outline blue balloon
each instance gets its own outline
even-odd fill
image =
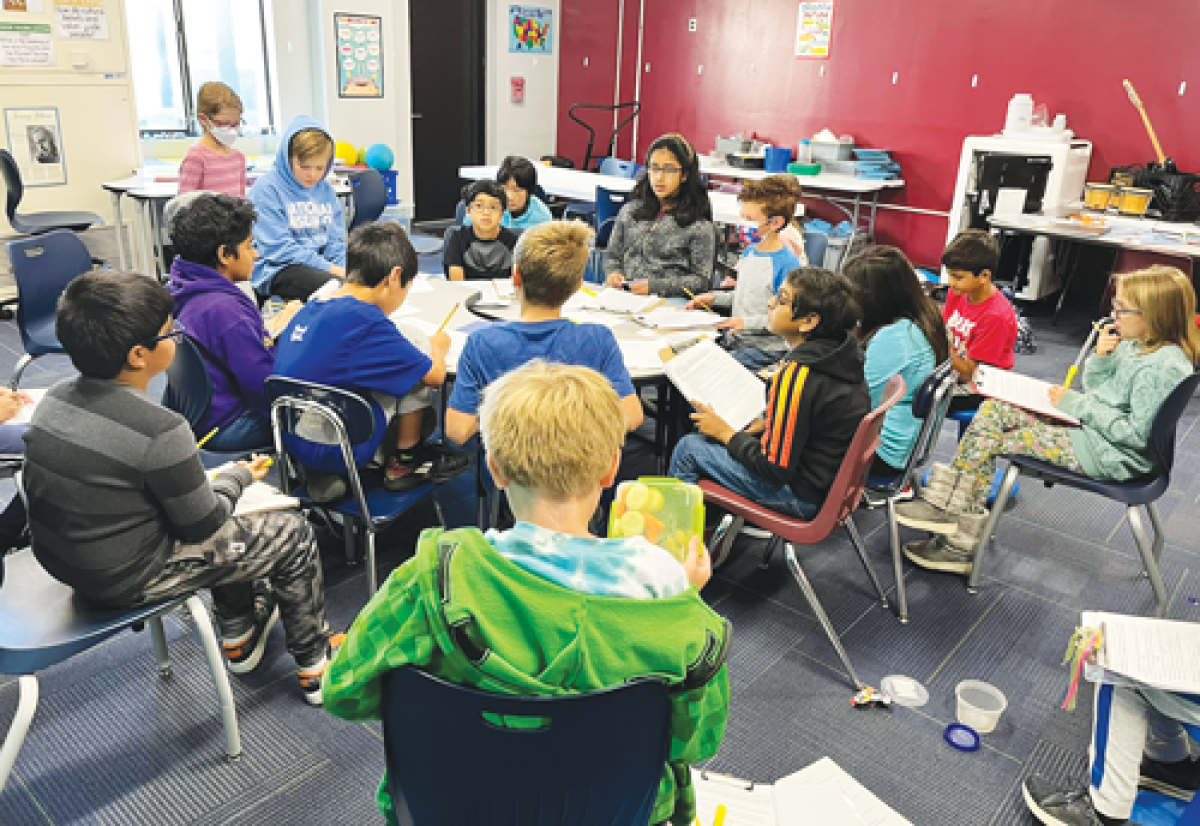
[[[387,146],[383,144],[376,144],[369,146],[364,154],[364,160],[369,167],[381,172],[389,170],[392,168],[394,161],[394,155],[392,150]]]

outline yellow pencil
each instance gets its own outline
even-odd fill
[[[456,303],[450,312],[439,327],[436,333],[441,333],[456,312],[460,305]]]
[[[218,433],[220,428],[214,428],[197,443],[197,448],[200,448]]]
[[[683,288],[683,290],[692,300],[697,302],[703,309],[711,313],[716,314],[714,310],[709,306],[705,303],[699,302],[696,295],[686,288]]]
[[[726,815],[726,805],[721,804],[716,807],[714,822],[713,826],[723,826]]]
[[[1074,379],[1078,371],[1078,365],[1072,364],[1067,373],[1063,386],[1064,390],[1069,390]]]

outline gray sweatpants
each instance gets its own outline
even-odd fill
[[[325,618],[322,569],[313,528],[298,510],[283,510],[231,517],[214,535],[199,543],[179,544],[159,575],[149,582],[135,604],[167,599],[201,589],[210,589],[213,599],[213,611],[222,638],[235,639],[252,630],[255,620],[254,580],[263,578],[270,583],[279,607],[289,651],[301,669],[317,664],[326,653],[329,629]]]
[[[1185,695],[1155,689],[1105,684],[1098,684],[1097,688],[1090,755],[1091,760],[1090,793],[1096,810],[1107,817],[1125,820],[1130,816],[1137,796],[1140,767],[1143,756],[1162,762],[1174,762],[1189,758],[1192,743],[1184,725],[1200,726],[1200,695]]]

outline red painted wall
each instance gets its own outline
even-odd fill
[[[1151,160],[1154,154],[1139,118],[1120,85],[1127,76],[1139,90],[1165,149],[1184,169],[1200,171],[1200,60],[1195,56],[1200,9],[1197,0],[1151,0],[1135,7],[1121,0],[1069,3],[1058,0],[837,0],[831,59],[796,60],[793,50],[798,4],[793,0],[646,0],[644,59],[652,68],[643,77],[640,149],[662,131],[681,131],[704,153],[714,148],[714,136],[745,130],[790,145],[824,127],[855,137],[860,145],[890,149],[903,167],[908,188],[886,197],[888,202],[935,210],[949,210],[962,140],[966,135],[994,133],[1002,127],[1008,100],[1015,92],[1029,92],[1053,114],[1066,113],[1069,127],[1094,143],[1092,179],[1106,177],[1109,166]],[[563,0],[564,37],[560,102],[568,104],[585,93],[611,100],[615,39],[608,41],[607,76],[577,67],[573,45],[577,38],[594,50],[616,33],[616,0]],[[944,242],[947,224],[943,218],[884,211],[878,222],[879,241],[901,245],[918,264],[935,265]],[[559,151],[577,160],[582,157],[581,129],[565,120],[565,106],[560,114]],[[625,41],[627,61],[636,53],[636,36]],[[637,17],[637,0],[627,0],[627,19]],[[828,216],[828,208],[810,201],[812,212]],[[698,33],[686,30],[690,17],[698,17]],[[1180,81],[1188,81],[1187,94],[1178,96]]]

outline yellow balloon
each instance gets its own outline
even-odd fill
[[[338,141],[335,147],[335,158],[338,163],[344,165],[353,165],[357,163],[358,159],[358,150],[349,143],[342,141]]]

